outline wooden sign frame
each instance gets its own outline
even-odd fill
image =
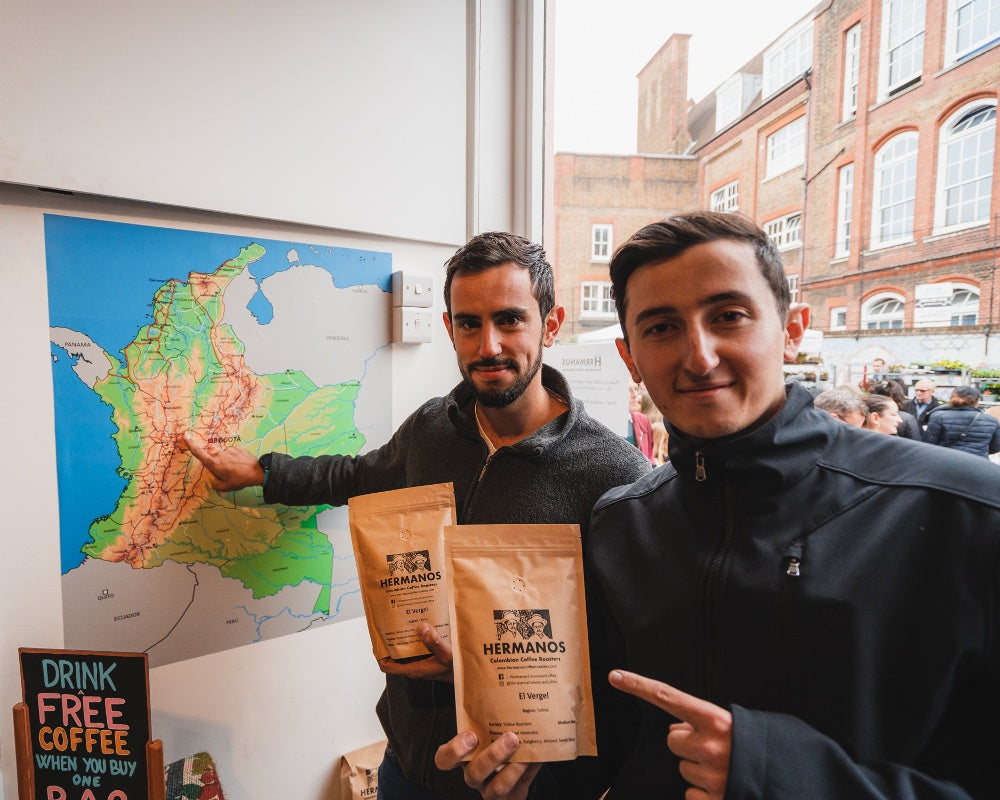
[[[47,796],[37,794],[35,755],[35,744],[42,739],[32,728],[32,700],[42,709],[34,678],[26,677],[26,662],[40,661],[45,670],[46,687],[71,690],[58,695],[71,696],[74,689],[83,692],[84,686],[71,684],[74,674],[71,665],[99,661],[101,674],[106,677],[122,662],[131,667],[139,666],[142,672],[144,723],[147,734],[151,732],[148,669],[148,660],[145,654],[92,651],[18,648],[23,700],[13,707],[14,740],[17,770],[18,800],[73,800],[84,796],[98,800],[166,800],[162,742],[147,737],[142,741],[142,752],[130,752],[132,761],[142,759],[146,772],[143,797],[130,796],[118,788],[87,785],[72,787],[72,796],[59,787],[51,787]],[[92,720],[93,704],[75,705],[74,699],[70,713],[75,721],[80,719],[80,708],[86,708],[83,718],[92,722],[93,727],[85,730],[107,732],[104,722]],[[116,697],[106,701],[108,716],[125,716],[118,707],[126,702],[125,698]],[[75,672],[77,679],[83,674],[83,684],[89,679],[96,685],[98,670],[92,672]],[[129,710],[133,717],[137,704],[133,696]],[[57,693],[52,692],[53,706],[45,706],[46,711],[55,711],[54,700]],[[95,685],[87,688],[96,693],[100,688]],[[109,670],[106,665],[107,660],[115,662]],[[80,772],[73,772],[74,779]],[[72,728],[82,732],[84,728]],[[91,782],[97,776],[89,776]]]

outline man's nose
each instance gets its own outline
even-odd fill
[[[708,333],[705,329],[699,326],[688,328],[686,339],[686,348],[683,365],[685,370],[694,375],[704,376],[711,372],[719,363],[719,358],[717,354],[715,338]]]
[[[502,352],[500,332],[494,325],[483,325],[481,329],[479,351],[480,356],[487,357],[493,357],[498,355]]]

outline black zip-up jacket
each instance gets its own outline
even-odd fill
[[[594,502],[610,488],[632,482],[650,470],[649,461],[633,446],[588,415],[558,370],[542,365],[542,385],[569,404],[569,410],[514,445],[500,448],[490,458],[474,417],[472,392],[462,383],[447,396],[429,400],[404,421],[385,446],[357,457],[332,456],[292,458],[274,453],[264,494],[265,501],[291,505],[344,504],[355,495],[413,486],[452,482],[455,488],[457,516],[459,524],[524,523],[576,523],[585,534]],[[386,675],[386,688],[376,708],[390,745],[409,779],[451,798],[481,798],[465,785],[461,769],[442,773],[432,764],[436,748],[457,734],[452,684]]]
[[[1000,468],[977,458],[848,426],[813,408],[808,392],[792,385],[784,409],[755,432],[697,445],[671,430],[669,466],[603,497],[596,508],[585,553],[601,759],[610,774],[619,769],[610,798],[681,798],[686,787],[665,744],[670,716],[615,692],[607,685],[607,669],[621,667],[665,682],[733,711],[733,743],[726,799],[859,800],[863,798],[983,798],[1000,796],[1000,618]]]

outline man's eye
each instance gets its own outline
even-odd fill
[[[719,319],[724,322],[735,322],[743,318],[746,315],[740,311],[733,310],[724,312],[719,316]]]

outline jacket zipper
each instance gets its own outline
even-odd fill
[[[722,572],[729,555],[735,536],[735,516],[733,506],[733,487],[730,480],[726,479],[723,485],[724,526],[720,543],[710,564],[706,585],[706,671],[706,696],[719,698],[723,696],[721,674],[721,658],[718,644],[721,640],[721,636],[716,635],[722,616]]]
[[[704,452],[698,449],[695,453],[695,477],[696,481],[701,482],[705,480],[707,476],[704,464]]]

